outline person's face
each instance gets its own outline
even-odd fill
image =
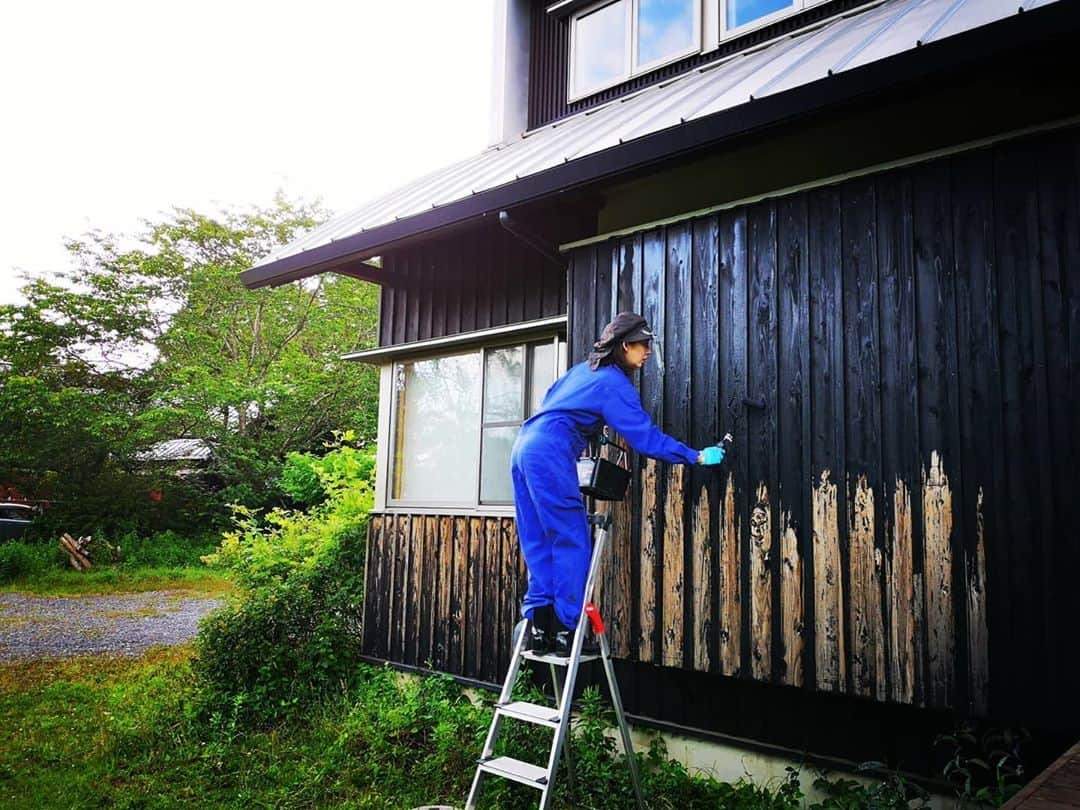
[[[628,366],[634,369],[640,369],[644,366],[646,361],[651,354],[651,347],[648,341],[641,342],[624,343],[625,359]]]

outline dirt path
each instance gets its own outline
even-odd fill
[[[141,593],[70,597],[46,597],[0,592],[0,662],[44,658],[60,658],[84,654],[140,655],[152,646],[181,644],[190,640],[196,635],[198,620],[224,603],[222,599],[189,594],[182,591],[152,591]]]

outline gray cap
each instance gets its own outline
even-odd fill
[[[617,314],[613,320],[604,327],[599,340],[595,342],[589,356],[589,365],[592,370],[596,370],[604,359],[609,356],[615,347],[624,342],[630,343],[651,341],[654,336],[648,325],[647,321],[641,315],[631,312],[623,312]]]

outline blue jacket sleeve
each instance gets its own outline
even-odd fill
[[[602,407],[602,414],[606,423],[626,440],[634,450],[647,456],[674,463],[696,464],[699,453],[681,442],[662,432],[652,421],[642,406],[636,390],[627,378],[624,384],[615,384]]]

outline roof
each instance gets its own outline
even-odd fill
[[[212,455],[212,448],[209,443],[202,439],[192,438],[179,438],[156,443],[146,450],[138,454],[139,461],[148,462],[199,461],[209,459]]]
[[[1018,16],[1052,22],[1044,12],[1029,14],[1038,7],[1059,5],[1059,0],[886,0],[853,10],[535,130],[424,177],[334,219],[291,242],[241,275],[248,287],[282,283],[372,256],[392,243],[656,161],[705,144],[827,105],[830,99],[869,92],[898,80],[899,69],[881,70],[907,56],[904,69],[945,70],[959,60],[985,59],[986,49],[971,40],[969,33]],[[1016,21],[1009,33],[1022,36],[1025,22]],[[1028,36],[1039,36],[1038,26]]]

